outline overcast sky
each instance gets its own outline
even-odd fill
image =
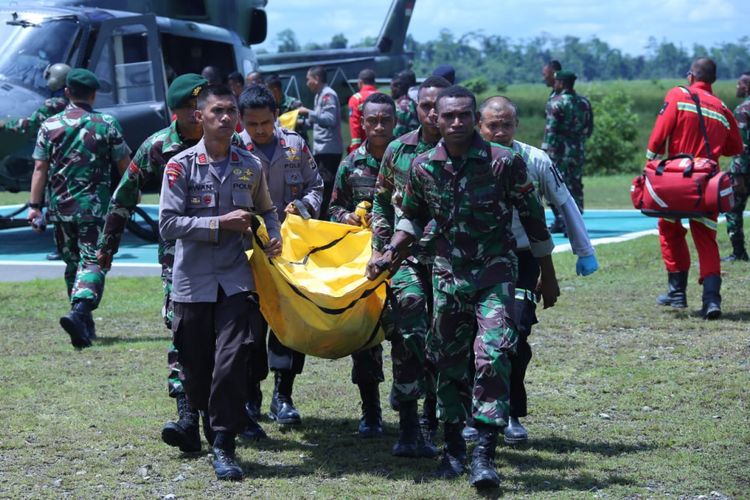
[[[548,33],[556,37],[571,35],[586,39],[595,35],[612,46],[630,54],[642,54],[650,36],[675,42],[689,49],[697,42],[707,46],[722,42],[735,42],[743,36],[750,36],[750,0],[642,0],[620,1],[583,0],[416,0],[409,31],[416,40],[423,42],[437,38],[440,29],[449,28],[456,36],[471,31],[507,36],[517,41]],[[288,28],[294,31],[301,45],[310,42],[328,42],[335,33],[343,33],[352,44],[368,36],[377,36],[391,1],[385,0],[268,0],[269,37],[262,46],[270,51],[276,51],[276,33]]]

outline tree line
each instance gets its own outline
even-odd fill
[[[585,40],[575,36],[555,37],[545,34],[526,40],[514,41],[508,37],[472,32],[457,36],[445,28],[436,39],[419,43],[411,35],[407,35],[406,49],[414,53],[414,71],[421,76],[429,74],[437,65],[449,62],[456,68],[457,78],[461,80],[483,78],[490,82],[501,84],[539,82],[541,64],[552,59],[560,60],[566,69],[576,72],[581,80],[642,80],[684,77],[693,59],[706,56],[711,57],[717,62],[719,79],[733,79],[750,70],[750,36],[744,36],[734,42],[725,42],[710,47],[697,43],[689,49],[669,41],[650,38],[644,55],[632,55],[622,52],[595,36]],[[300,45],[293,31],[288,29],[277,34],[277,47],[279,52],[285,52],[349,47],[349,42],[343,34],[335,34],[329,43],[311,43]],[[370,37],[351,45],[351,47],[371,46],[376,41]]]

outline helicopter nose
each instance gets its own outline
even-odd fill
[[[29,89],[16,85],[6,81],[0,81],[0,116],[3,119],[28,117],[42,105],[46,98],[38,93]]]

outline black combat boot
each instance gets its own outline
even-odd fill
[[[161,435],[162,441],[171,446],[178,447],[182,452],[189,453],[199,452],[201,449],[201,444],[199,432],[199,416],[198,412],[192,409],[189,404],[185,394],[178,394],[176,398],[177,408],[179,419],[177,422],[169,422],[163,427]]]
[[[738,235],[736,233],[729,237],[732,244],[733,250],[732,254],[728,255],[720,260],[727,262],[740,261],[746,261],[750,260],[747,252],[745,248],[744,239],[744,235]]]
[[[248,400],[245,405],[245,410],[248,417],[248,422],[246,427],[239,435],[242,439],[255,441],[267,438],[267,435],[259,423],[260,417],[260,411],[262,403],[262,393],[260,387],[260,383],[256,382],[250,384],[248,391]]]
[[[464,439],[468,442],[475,442],[478,437],[478,432],[474,425],[474,420],[470,416],[466,421],[463,429],[462,430],[462,435]]]
[[[430,458],[437,455],[437,451],[432,443],[427,444],[421,431],[418,416],[417,405],[417,401],[399,402],[399,426],[400,432],[398,442],[392,447],[392,455],[403,457],[426,457]]]
[[[495,469],[495,450],[497,443],[498,428],[484,424],[478,423],[476,425],[478,432],[478,442],[473,451],[472,460],[470,467],[470,476],[469,481],[471,485],[479,489],[488,488],[495,488],[499,486],[500,482],[500,478]]]
[[[703,305],[701,313],[704,318],[709,320],[718,319],[721,315],[721,297],[720,293],[722,278],[718,275],[709,275],[703,281],[703,290],[702,301]]]
[[[210,419],[207,411],[200,410],[199,413],[202,424],[203,433],[206,440],[210,446],[213,446],[216,434],[213,430],[210,425]]]
[[[229,480],[238,481],[243,478],[243,471],[236,461],[235,454],[235,436],[231,433],[219,431],[216,434],[212,451],[214,455],[212,462],[218,480]]]
[[[528,433],[517,417],[509,417],[508,424],[504,431],[504,442],[511,445],[525,443],[528,439]]]
[[[65,316],[61,317],[59,321],[61,326],[70,336],[72,345],[76,348],[81,349],[92,346],[87,325],[87,316],[91,316],[91,303],[88,301],[78,301],[73,304],[71,309]]]
[[[292,396],[293,383],[295,376],[290,370],[279,370],[274,372],[275,385],[270,407],[269,418],[283,425],[297,425],[301,423],[301,418],[300,414],[293,404]]]
[[[688,277],[688,271],[680,272],[668,273],[668,293],[657,296],[657,305],[670,306],[674,308],[687,308],[686,290]]]
[[[420,420],[420,425],[426,440],[429,438],[429,442],[432,443],[436,437],[439,424],[436,413],[436,396],[433,394],[425,396],[423,404],[423,411]]]
[[[446,479],[453,479],[463,474],[466,460],[466,443],[462,436],[461,431],[463,427],[462,423],[451,424],[447,423],[444,426],[444,438],[445,444],[443,448],[443,455],[436,471],[436,477]]]
[[[372,438],[381,436],[383,433],[381,407],[379,397],[379,383],[375,382],[358,384],[361,397],[362,416],[359,423],[358,430],[359,435],[364,438]]]

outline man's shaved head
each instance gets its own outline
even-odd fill
[[[716,64],[711,58],[699,58],[694,61],[691,66],[690,71],[696,80],[711,84],[716,81]]]
[[[481,117],[485,109],[492,109],[498,111],[507,110],[511,112],[514,119],[518,119],[517,107],[510,99],[504,96],[495,96],[488,98],[480,104],[479,111]]]
[[[479,130],[480,134],[485,140],[497,143],[507,147],[512,147],[514,138],[518,127],[518,118],[517,109],[514,103],[508,98],[504,96],[493,96],[482,102],[479,108]]]

